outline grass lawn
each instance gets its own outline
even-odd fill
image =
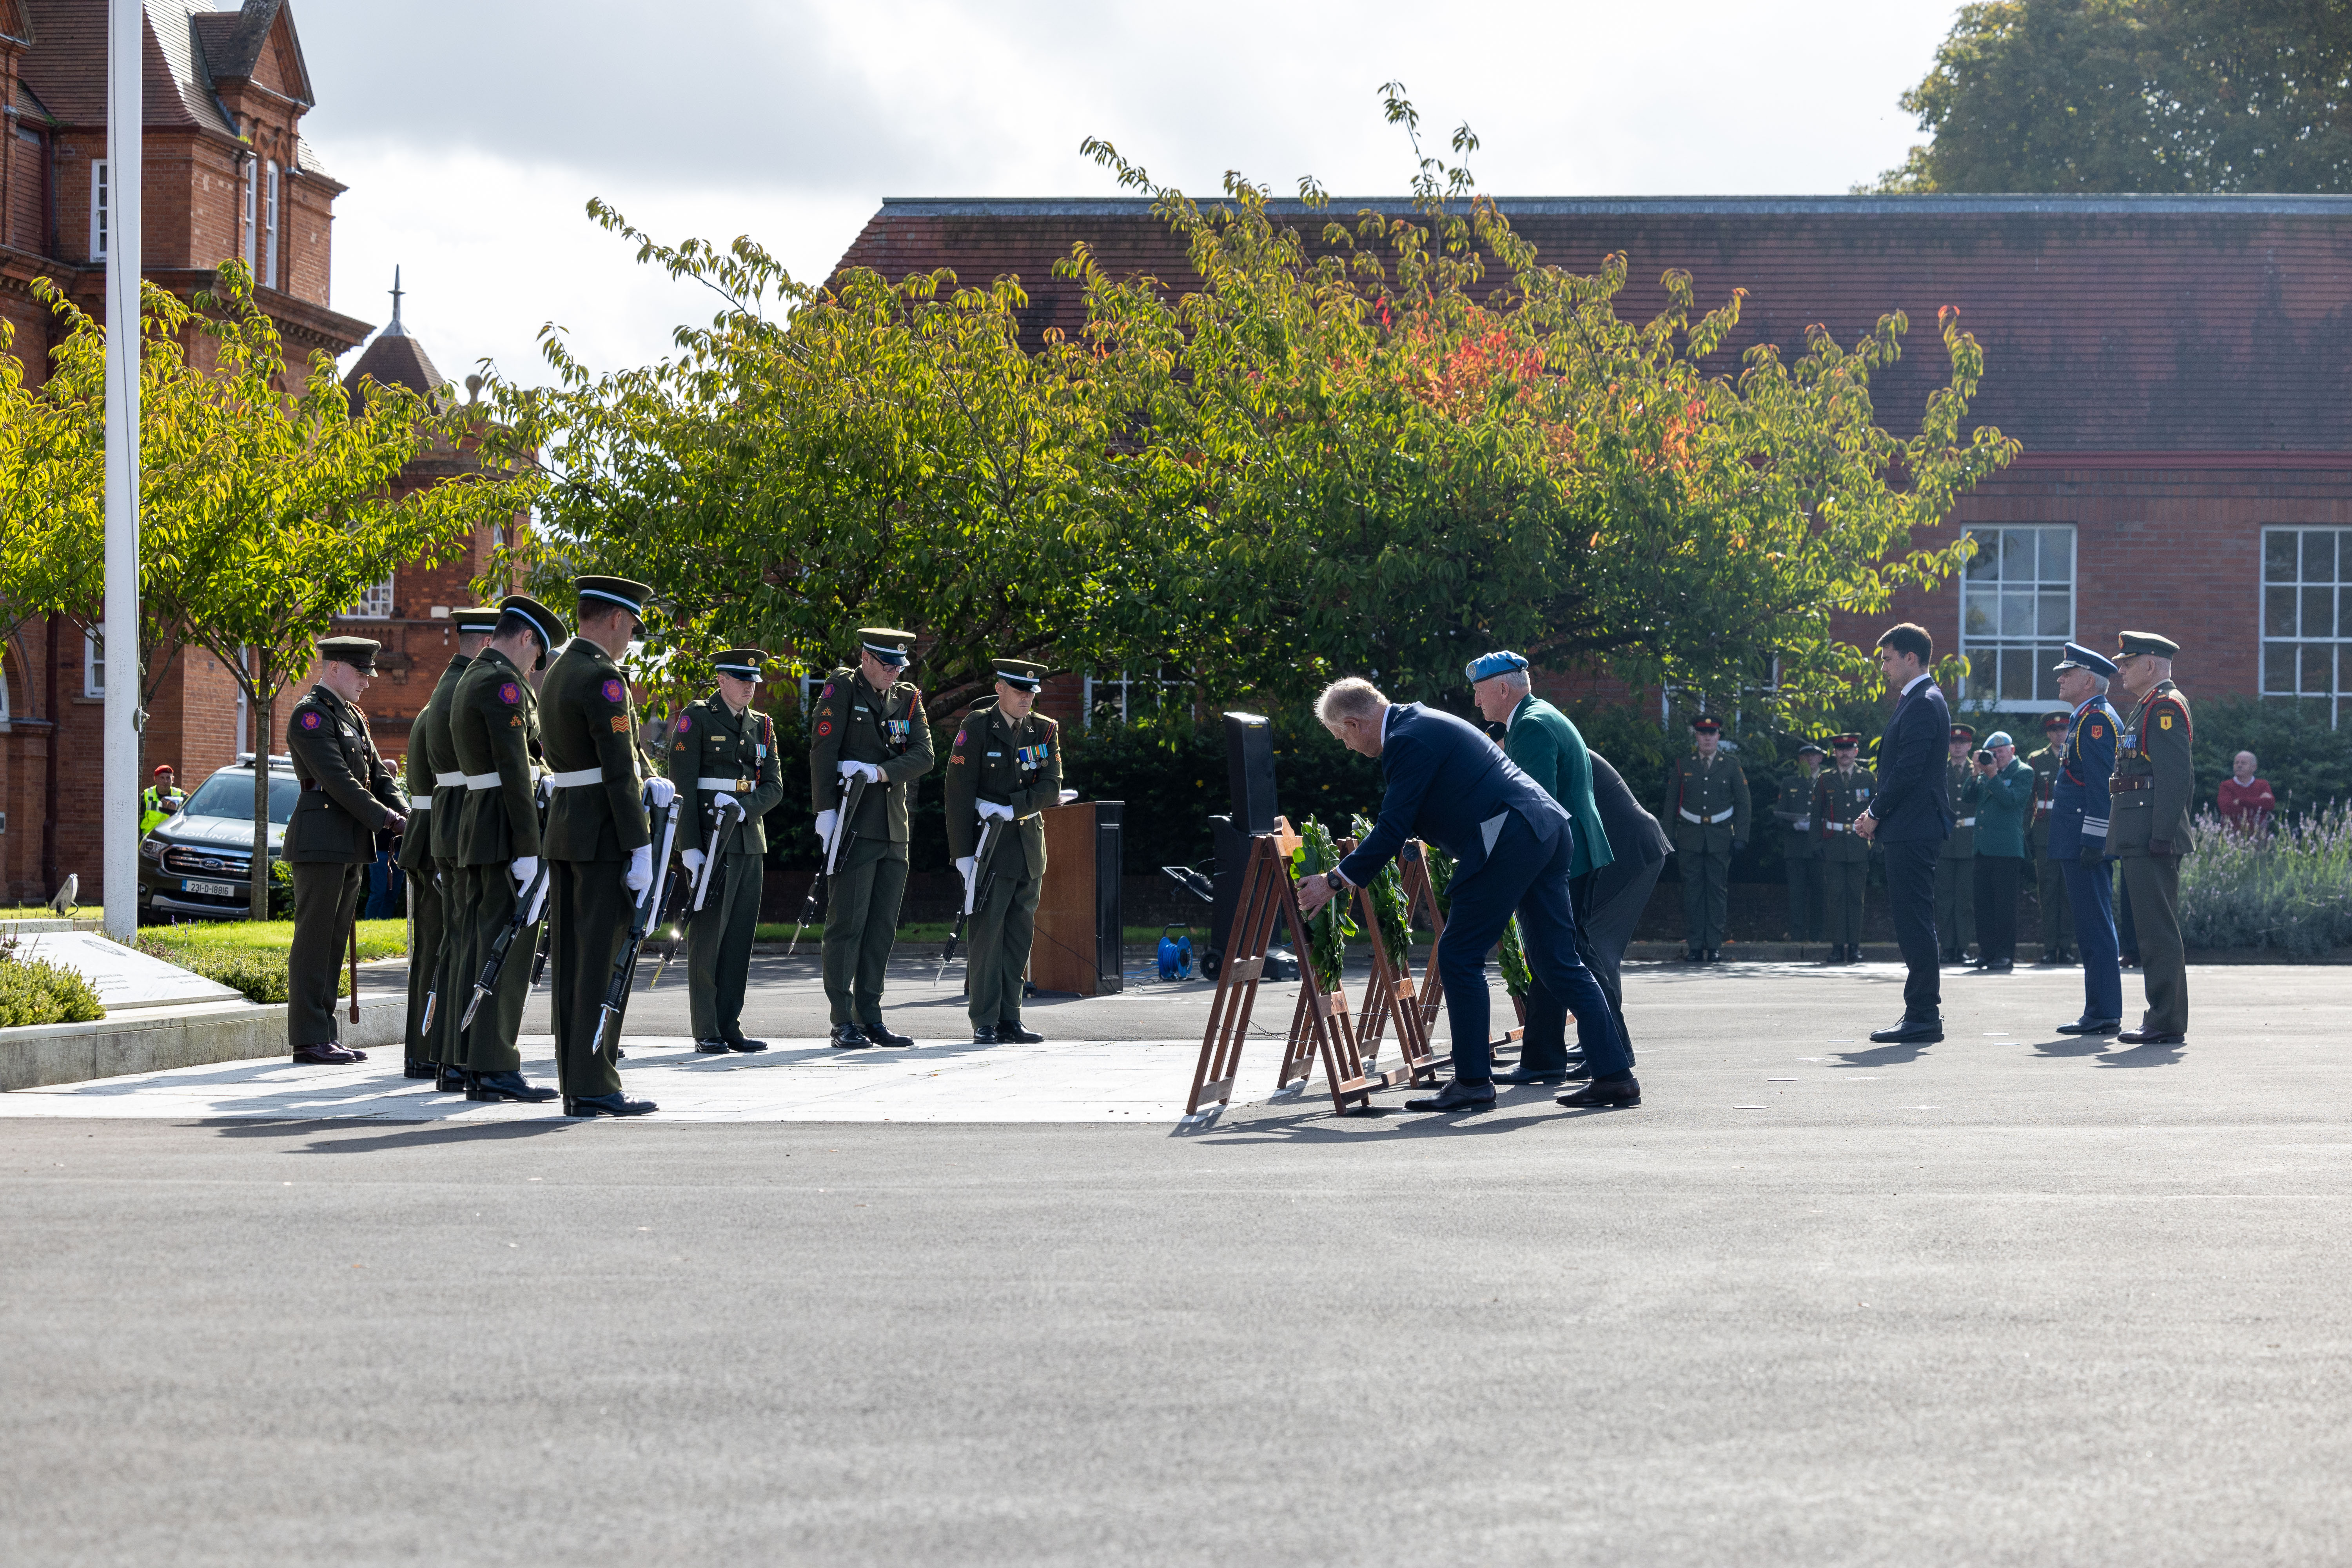
[[[261,922],[243,921],[194,922],[142,927],[140,934],[142,942],[163,950],[210,953],[274,954],[281,957],[289,950],[295,922],[289,920]],[[362,961],[404,955],[406,951],[406,921],[393,919],[358,921],[359,952]]]

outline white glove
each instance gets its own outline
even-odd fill
[[[712,799],[712,808],[714,812],[722,811],[730,806],[736,806],[740,805],[734,795],[724,792],[716,792]]]
[[[817,814],[815,820],[815,829],[822,848],[830,849],[838,819],[837,810],[828,809]]]
[[[674,782],[668,778],[657,775],[647,778],[645,786],[646,797],[649,806],[656,810],[666,809],[675,798],[677,791]]]
[[[632,852],[625,876],[625,883],[632,893],[642,893],[651,885],[653,875],[651,845],[637,846]]]
[[[870,783],[882,781],[882,773],[878,765],[867,763],[844,761],[839,763],[840,777],[845,781],[861,776]]]
[[[1078,793],[1076,789],[1066,789],[1060,790],[1058,804],[1065,805],[1074,803],[1077,798]]]
[[[518,892],[528,888],[538,873],[541,860],[535,857],[519,857],[510,862],[509,870],[516,881]]]
[[[971,890],[976,872],[976,857],[968,856],[957,858],[954,862],[955,868],[965,883],[968,893]]]
[[[681,859],[689,876],[698,876],[700,869],[705,858],[703,852],[698,849],[689,848],[681,852]]]
[[[1014,815],[1010,805],[982,801],[978,804],[978,813],[982,819],[998,818],[1007,821],[1013,821]]]

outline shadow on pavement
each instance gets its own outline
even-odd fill
[[[2138,1068],[2178,1065],[2182,1059],[2182,1046],[2144,1045],[2105,1053],[2097,1058],[2097,1065],[2104,1068]]]
[[[268,1121],[207,1120],[196,1125],[215,1129],[221,1137],[242,1139],[317,1137],[308,1147],[291,1152],[320,1153],[373,1152],[389,1149],[453,1143],[509,1142],[564,1131],[581,1123],[557,1117],[542,1121],[415,1125],[398,1132],[369,1132],[360,1136],[316,1137],[327,1133],[343,1134],[359,1131],[352,1122],[315,1120]]]
[[[1867,1050],[1832,1054],[1843,1066],[1873,1068],[1916,1063],[1927,1047],[1937,1042],[1920,1040],[1892,1043]]]

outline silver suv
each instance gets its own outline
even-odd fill
[[[254,777],[251,753],[244,753],[237,763],[215,772],[190,795],[184,808],[144,837],[140,846],[139,918],[146,923],[194,919],[246,919],[249,914]],[[281,857],[284,830],[299,801],[299,784],[288,756],[268,757],[268,852],[271,862]]]

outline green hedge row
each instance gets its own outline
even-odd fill
[[[6,948],[0,948],[0,1027],[92,1021],[105,1016],[94,985],[78,971],[44,960],[17,957]]]

